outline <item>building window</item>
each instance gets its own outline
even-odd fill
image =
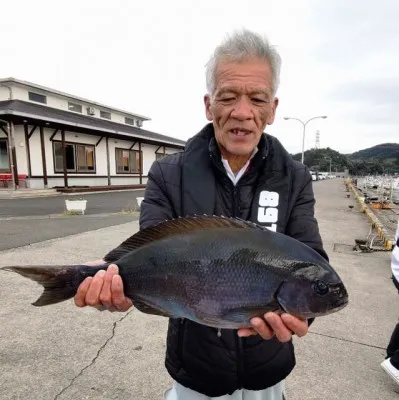
[[[139,173],[141,169],[140,160],[140,152],[135,150],[116,149],[116,173]]]
[[[105,119],[109,119],[110,121],[111,117],[111,113],[106,111],[102,111],[101,109],[100,113],[100,117]]]
[[[47,104],[47,99],[45,95],[40,94],[32,92],[29,92],[29,100],[32,101],[44,104]]]
[[[125,117],[125,123],[129,125],[135,125],[135,120],[133,118]]]
[[[59,142],[53,142],[54,162],[54,168],[55,172],[63,172],[63,161],[62,144]]]
[[[0,172],[9,172],[10,170],[9,160],[8,151],[8,143],[7,139],[0,138]]]
[[[75,112],[82,113],[82,105],[70,102],[68,102],[68,110],[71,111]]]
[[[80,172],[93,172],[95,168],[94,150],[94,146],[86,145],[76,145],[77,155],[77,170]]]
[[[67,172],[95,172],[95,148],[93,145],[89,145],[74,143],[65,143],[66,162],[66,166]],[[55,172],[62,173],[63,171],[63,161],[62,142],[56,141],[53,142],[54,154],[54,160]]]

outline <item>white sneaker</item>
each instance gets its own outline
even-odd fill
[[[395,382],[399,385],[399,370],[397,369],[391,364],[390,359],[386,359],[381,363],[381,367],[388,373]]]

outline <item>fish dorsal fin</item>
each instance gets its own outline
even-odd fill
[[[264,229],[254,223],[236,218],[230,218],[222,216],[194,215],[195,216],[181,217],[161,222],[153,226],[140,231],[130,237],[109,253],[103,259],[107,262],[115,262],[126,254],[151,242],[181,234],[214,228],[223,228]]]

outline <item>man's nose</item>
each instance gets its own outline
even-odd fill
[[[231,112],[231,116],[239,120],[244,120],[252,118],[253,114],[252,110],[252,106],[249,99],[245,96],[242,96],[237,99],[237,101],[234,105],[233,111]]]

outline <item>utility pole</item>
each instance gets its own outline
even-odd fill
[[[318,130],[316,130],[316,141],[315,148],[318,149],[320,148],[320,131]]]

